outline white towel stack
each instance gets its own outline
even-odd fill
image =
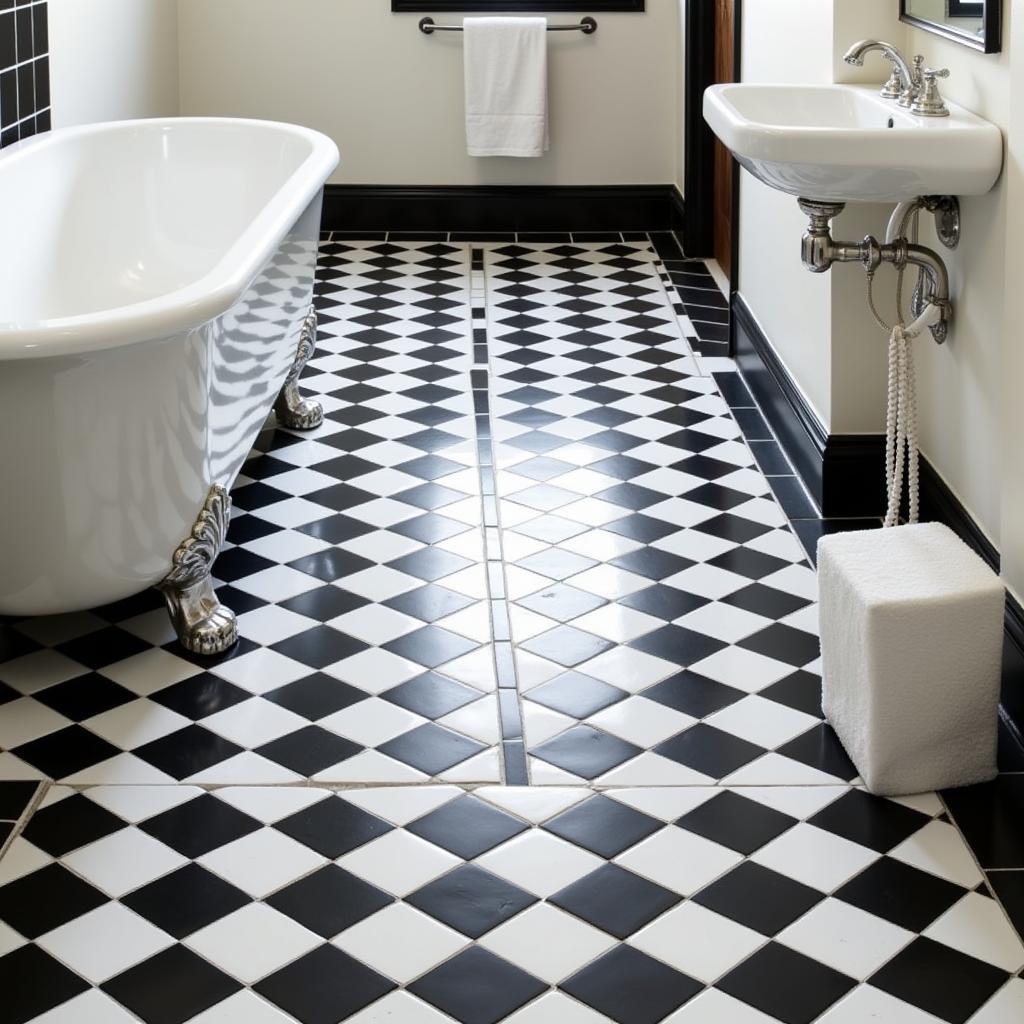
[[[543,18],[485,18],[464,19],[464,50],[467,141],[469,156],[481,156],[540,157],[548,148],[547,87],[547,20]]]

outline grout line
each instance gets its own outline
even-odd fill
[[[1017,927],[988,877],[989,871],[982,866],[975,850],[968,838],[959,825],[955,816],[948,805],[941,791],[936,791],[936,795],[951,825],[968,851],[971,858],[981,875],[985,889],[994,900],[1002,912],[1013,934],[1017,934]],[[1024,869],[1003,869],[1001,870],[1024,870]]]
[[[54,783],[48,780],[39,780],[36,789],[19,816],[6,840],[0,844],[0,860],[5,855],[18,837],[24,830],[32,816],[38,808]],[[5,824],[10,822],[5,818]]]

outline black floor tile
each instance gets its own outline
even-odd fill
[[[261,826],[260,822],[209,794],[205,794],[140,823],[139,828],[183,855],[195,859],[210,851],[258,830]]]
[[[857,777],[857,772],[831,727],[823,723],[777,749],[779,753],[848,782]]]
[[[238,982],[183,946],[177,944],[102,984],[102,989],[149,1024],[183,1024],[210,1007],[222,1001],[242,987]]]
[[[452,680],[435,672],[428,672],[388,690],[381,695],[383,699],[429,719],[437,719],[479,699],[481,695],[479,691]]]
[[[890,800],[873,796],[855,788],[807,820],[810,824],[882,853],[886,853],[932,821],[929,816]]]
[[[638,843],[663,827],[663,822],[603,795],[596,795],[573,807],[546,823],[544,828],[548,831],[610,860],[626,849]]]
[[[950,882],[888,857],[882,857],[836,891],[835,897],[912,931],[921,932],[963,896],[963,890]]]
[[[378,750],[430,776],[435,776],[485,749],[485,745],[468,737],[432,723],[427,723],[380,745]]]
[[[0,920],[28,939],[34,939],[86,913],[107,902],[107,896],[57,862],[46,866],[21,877],[0,888]]]
[[[695,902],[767,936],[773,936],[802,916],[824,898],[819,891],[755,863],[747,860],[726,875],[712,883],[692,898]]]
[[[383,645],[386,650],[432,669],[455,659],[476,649],[479,644],[464,637],[434,625],[429,625],[406,634]]]
[[[79,725],[73,725],[48,734],[15,748],[14,754],[51,778],[59,780],[72,775],[85,768],[93,766],[115,756],[121,752],[117,747]]]
[[[320,669],[365,650],[370,645],[327,625],[321,625],[304,631],[287,639],[271,645],[270,649],[310,667],[312,669]]]
[[[560,988],[604,1015],[622,1024],[657,1024],[693,998],[704,986],[699,982],[627,945],[620,945],[562,983]]]
[[[822,685],[820,677],[808,672],[799,671],[760,691],[760,696],[816,717],[822,717]]]
[[[665,741],[653,748],[656,753],[716,779],[722,779],[766,752],[762,747],[704,723],[699,723],[688,730]]]
[[[676,824],[681,827],[737,852],[749,856],[796,824],[797,819],[733,792],[724,792],[714,797],[679,819]]]
[[[98,673],[90,673],[44,689],[35,696],[37,700],[75,722],[79,722],[137,699],[136,694]],[[154,698],[159,699],[163,694],[155,694]]]
[[[534,748],[531,753],[556,766],[587,779],[593,779],[641,753],[641,749],[633,744],[587,725],[578,725]]]
[[[536,978],[479,946],[473,946],[438,967],[409,986],[409,991],[464,1024],[495,1024],[546,990],[548,986]]]
[[[531,689],[528,693],[528,699],[562,713],[582,720],[626,698],[628,694],[616,687],[577,672],[567,672],[540,686]]]
[[[142,917],[180,940],[245,906],[251,900],[247,895],[226,881],[193,862],[125,896],[122,902]]]
[[[745,691],[737,689],[685,670],[643,691],[643,698],[655,701],[696,718],[703,718],[746,697]]]
[[[366,692],[323,673],[314,673],[308,676],[263,694],[263,698],[313,722],[370,698]]]
[[[526,823],[471,795],[466,794],[406,826],[406,830],[469,861],[526,830]]]
[[[5,1024],[25,1024],[88,989],[90,985],[37,946],[28,944],[0,957],[0,992],[2,996],[2,1011]]]
[[[620,939],[624,940],[655,918],[681,901],[681,896],[614,864],[609,863],[571,884],[549,898],[549,902]]]
[[[800,666],[809,664],[821,656],[820,642],[817,636],[781,623],[777,623],[740,641],[739,646],[770,658],[790,664]]]
[[[629,642],[628,646],[682,666],[694,664],[706,658],[727,646],[724,642],[704,634],[676,625],[667,625]]]
[[[472,864],[464,864],[406,897],[406,902],[470,938],[477,939],[536,902],[537,898],[524,890]]]
[[[5,781],[0,783],[0,820],[7,820],[14,821],[18,820],[34,798],[39,784],[32,781]]]
[[[1024,869],[1024,829],[1020,826],[1024,818],[1024,775],[1001,775],[992,782],[966,788],[944,791],[943,796],[950,811],[974,852],[983,869]]]
[[[335,1024],[385,995],[396,987],[395,983],[331,945],[323,945],[253,985],[255,991],[305,1024]]]
[[[125,825],[121,819],[82,794],[74,794],[36,811],[22,834],[27,840],[53,857],[59,857],[122,829]]]
[[[573,668],[595,657],[613,646],[611,641],[571,626],[562,625],[531,638],[520,645],[523,649],[568,668]]]
[[[951,1024],[964,1024],[1006,982],[1008,975],[1000,969],[959,952],[945,945],[920,936],[906,947],[870,978],[870,984],[930,1013]]]
[[[346,801],[332,797],[328,797],[308,807],[287,817],[275,824],[274,828],[328,858],[334,859],[391,831],[393,826],[382,819]]]
[[[319,870],[276,892],[267,898],[267,903],[325,939],[330,939],[394,902],[395,898],[334,864],[329,864]]]
[[[310,725],[255,748],[256,753],[302,776],[307,778],[357,755],[364,749],[360,744],[315,725]]]
[[[780,619],[810,604],[809,600],[773,588],[759,583],[754,583],[722,598],[723,602],[753,613],[775,619]]]
[[[788,948],[774,943],[769,943],[715,984],[717,988],[787,1024],[810,1024],[856,985],[854,979]]]
[[[1024,870],[1016,871],[995,871],[987,873],[988,880],[1022,939],[1024,939]]]

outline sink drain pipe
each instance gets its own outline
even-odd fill
[[[887,528],[898,524],[906,470],[908,496],[908,522],[917,523],[919,512],[919,455],[916,415],[916,398],[912,341],[927,328],[939,345],[945,341],[952,312],[947,268],[938,253],[907,239],[908,227],[916,240],[918,214],[923,209],[935,213],[940,239],[950,249],[959,241],[959,211],[955,197],[924,197],[898,205],[889,221],[884,244],[869,234],[861,243],[833,241],[830,221],[844,209],[845,204],[801,199],[798,203],[810,222],[801,247],[804,266],[816,273],[825,273],[836,263],[860,262],[868,275],[868,303],[875,321],[889,334],[885,469],[888,500],[884,524]],[[877,311],[873,293],[874,274],[884,262],[896,267],[898,274],[897,301],[897,323],[889,326]],[[902,319],[903,276],[908,265],[917,267],[920,273],[911,304],[914,320],[908,325]]]

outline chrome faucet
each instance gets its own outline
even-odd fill
[[[949,77],[948,69],[936,70],[924,67],[925,59],[919,55],[909,64],[898,49],[890,43],[872,40],[862,40],[851,47],[844,56],[844,62],[854,66],[863,66],[865,55],[871,52],[880,52],[892,65],[891,75],[880,92],[883,97],[896,100],[900,106],[907,108],[915,115],[927,117],[941,117],[949,115],[949,110],[938,90],[937,79]]]
[[[864,65],[864,58],[870,52],[880,52],[892,65],[892,72],[881,92],[883,97],[897,100],[901,106],[910,107],[920,90],[921,84],[920,70],[915,60],[915,68],[911,67],[901,53],[894,45],[883,41],[863,40],[854,44],[846,53],[843,58],[846,63],[859,67]]]

